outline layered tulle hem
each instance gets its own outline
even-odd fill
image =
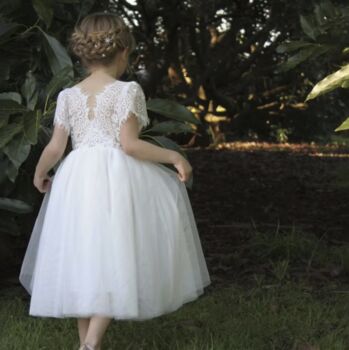
[[[69,312],[69,311],[62,313],[47,312],[43,311],[44,312],[37,311],[29,312],[29,315],[33,317],[56,318],[64,319],[65,318],[89,318],[93,316],[98,316],[111,318],[115,320],[124,321],[141,321],[148,320],[159,317],[167,315],[176,311],[187,304],[197,300],[201,296],[205,293],[205,288],[211,284],[211,280],[207,280],[203,285],[203,287],[194,291],[183,298],[181,302],[176,305],[155,313],[144,315],[140,315],[120,314],[116,315],[107,311],[103,310],[99,310],[79,312]]]

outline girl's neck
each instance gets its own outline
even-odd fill
[[[111,79],[109,78],[119,79],[122,74],[119,72],[118,71],[117,67],[97,67],[95,68],[90,68],[89,71],[89,76],[103,80],[104,79]]]

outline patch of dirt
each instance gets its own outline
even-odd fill
[[[188,190],[207,262],[214,278],[222,282],[230,283],[233,275],[224,269],[222,262],[244,238],[253,225],[260,229],[274,231],[278,224],[285,228],[295,226],[320,237],[324,234],[335,241],[348,241],[349,213],[349,150],[345,147],[333,145],[325,146],[302,144],[292,145],[288,144],[284,145],[261,143],[238,143],[219,144],[215,149],[200,148],[187,150],[188,157],[193,167],[193,188]],[[348,185],[345,180],[347,173]]]

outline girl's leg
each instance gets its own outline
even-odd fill
[[[103,336],[108,326],[112,319],[107,317],[101,316],[96,315],[91,317],[88,329],[87,334],[84,341],[88,344],[93,346],[96,350],[100,350]]]
[[[78,329],[80,342],[80,347],[83,344],[86,337],[90,321],[90,318],[78,318],[77,321],[78,325]]]

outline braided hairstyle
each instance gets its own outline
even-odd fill
[[[134,51],[136,47],[135,39],[129,28],[121,17],[115,14],[104,12],[97,12],[89,14],[85,17],[75,26],[73,31],[69,40],[69,47],[73,54],[80,58],[84,66],[88,66],[89,64],[98,63],[108,64],[113,60],[118,52],[122,51],[126,48],[128,48],[130,53]]]

